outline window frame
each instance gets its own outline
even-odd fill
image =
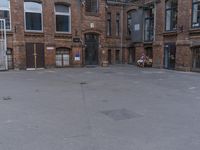
[[[199,24],[198,26],[192,26],[196,23],[193,22],[194,16],[194,6],[199,4],[200,6],[200,1],[193,2],[195,1],[193,0],[192,1],[192,8],[191,21],[191,28],[195,29],[196,28],[200,28],[200,20],[199,22],[195,22]],[[199,15],[199,17],[200,17],[200,16]]]
[[[31,1],[24,1],[24,22],[25,32],[33,32],[42,33],[43,31],[43,27],[44,29],[43,24],[43,4],[41,2]],[[26,13],[38,13],[39,14],[40,12],[41,16],[41,30],[27,30],[26,21]],[[36,3],[41,5],[41,12],[35,11],[26,11],[25,3],[30,3],[28,2],[32,3]]]
[[[126,28],[127,32],[127,36],[131,36],[131,28],[132,16],[133,10],[131,10],[127,12],[127,30]],[[130,24],[129,23],[130,20]],[[130,25],[130,27],[128,26]],[[130,28],[130,32],[129,31]]]
[[[144,32],[143,30],[144,34],[144,42],[152,42],[154,39],[154,21],[155,17],[154,14],[155,16],[154,11],[155,11],[154,9],[156,8],[152,7],[154,8],[148,8],[144,10]],[[149,28],[146,30],[147,21],[149,21]],[[150,13],[150,15],[146,16],[145,14],[148,10]],[[148,34],[148,39],[146,39],[146,34]],[[152,39],[151,40],[151,35],[152,35]],[[152,31],[152,34],[151,33]]]
[[[67,5],[63,4],[55,4],[54,7],[55,23],[55,32],[58,33],[64,33],[71,34],[71,28],[72,30],[71,23],[72,21],[71,20],[72,16],[71,18],[71,7]],[[57,21],[56,18],[57,15],[62,16],[69,16],[69,31],[68,32],[66,31],[67,32],[63,31],[57,31],[56,22]],[[69,8],[69,13],[57,12],[56,11],[56,5],[61,5],[65,6]]]
[[[96,0],[96,9],[97,7],[96,12],[94,10],[93,12],[91,8],[93,7],[90,7],[90,10],[87,9],[87,2],[89,1],[86,0],[85,1],[85,11],[86,15],[94,15],[94,16],[99,14],[99,8],[100,4],[99,6],[99,0]],[[90,0],[91,4],[92,2],[92,0]],[[89,5],[91,6],[93,5]]]
[[[106,35],[108,36],[112,36],[112,16],[111,12],[108,12],[107,15],[107,30]]]
[[[9,27],[8,30],[6,25],[6,29],[7,31],[11,31],[12,30],[12,26],[11,13],[11,9],[10,0],[7,0],[8,4],[8,7],[1,7],[0,5],[0,10],[3,11],[8,11],[9,15]],[[4,18],[3,17],[3,19],[4,19]]]
[[[166,32],[175,31],[177,30],[177,26],[178,20],[176,15],[176,24],[174,29],[173,26],[173,18],[174,14],[178,15],[178,2],[177,0],[177,5],[176,6],[172,6],[169,8],[167,8],[167,2],[172,0],[165,0],[165,30]],[[170,28],[171,29],[167,30],[167,12],[170,12],[171,13],[170,20]]]
[[[120,24],[121,20],[121,16],[120,13],[116,13],[116,36],[119,37],[121,33],[121,22]]]

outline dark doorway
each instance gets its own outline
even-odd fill
[[[165,44],[164,55],[164,68],[169,69],[175,69],[176,59],[176,45],[173,43],[169,43],[171,44]]]
[[[193,57],[192,62],[193,60],[192,64],[192,67],[194,71],[200,71],[200,47],[196,47],[198,48],[194,48],[192,52],[193,52]]]
[[[99,36],[96,34],[90,33],[92,34],[86,34],[85,37],[85,42],[86,46],[85,51],[85,65],[98,65],[98,57],[99,41]]]
[[[112,64],[112,50],[109,49],[108,52],[108,63],[111,64]]]
[[[152,47],[147,47],[145,50],[145,54],[149,59],[153,59],[153,51]]]
[[[45,64],[44,57],[44,44],[40,43],[26,43],[26,62],[27,68],[44,68]]]
[[[115,55],[115,62],[116,64],[120,64],[120,50],[116,50]]]
[[[133,48],[129,48],[128,51],[128,63],[130,64],[134,64],[135,62],[135,49]]]

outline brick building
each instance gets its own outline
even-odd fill
[[[133,12],[132,17],[132,43],[134,46],[136,59],[138,59],[141,53],[145,52],[147,56],[153,59],[153,67],[157,67],[161,68],[172,69],[187,71],[200,71],[200,12],[200,1],[196,0],[143,0],[138,2],[138,8]],[[139,21],[137,16],[139,16]]]
[[[88,0],[84,1],[78,0],[21,0],[15,1],[11,0],[1,0],[0,11],[0,18],[6,19],[7,39],[7,51],[9,68],[17,68],[21,69],[34,68],[63,67],[72,66],[93,65],[97,65],[102,63],[105,52],[104,42],[105,44],[105,0],[93,1]]]
[[[200,36],[200,16],[199,12],[200,8],[200,2],[197,0],[20,0],[16,1],[12,0],[1,0],[0,9],[0,18],[6,19],[7,37],[7,60],[9,68],[17,68],[21,69],[34,68],[63,67],[72,66],[95,65],[102,65],[102,63],[107,61],[111,64],[122,63],[127,63],[134,64],[144,51],[148,57],[153,58],[153,67],[182,70],[187,71],[200,71],[200,44],[199,40]]]

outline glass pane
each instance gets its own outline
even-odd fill
[[[0,8],[5,8],[6,9],[7,8],[8,10],[9,6],[9,0],[1,0]]]
[[[63,57],[63,64],[64,66],[68,66],[69,64],[69,55],[64,54]]]
[[[69,28],[70,24],[69,20],[69,16],[60,15],[56,15],[56,31],[61,32],[68,32],[71,30]]]
[[[42,4],[34,2],[24,2],[24,7],[26,12],[42,12]]]
[[[64,5],[56,5],[55,8],[56,12],[67,13],[69,13],[69,7],[68,7]]]
[[[166,30],[171,30],[171,10],[167,11],[166,12]]]
[[[26,30],[36,30],[41,31],[42,29],[42,25],[41,14],[39,13],[26,13]]]
[[[10,15],[9,11],[5,10],[0,10],[0,18],[7,20],[6,21],[6,29],[10,29]]]

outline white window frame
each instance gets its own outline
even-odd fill
[[[34,2],[35,1],[25,2],[24,0],[24,23],[25,31],[28,32],[37,32],[42,33],[43,31],[43,7],[42,3]],[[41,13],[41,30],[27,30],[26,23],[26,13]],[[25,3],[36,3],[41,5],[41,12],[30,10],[27,11],[25,5]]]
[[[56,5],[63,5],[61,4],[55,4],[54,8],[55,16],[55,32],[58,33],[66,33],[71,34],[71,17],[72,19],[71,14],[71,7],[70,6],[66,6],[69,8],[69,12],[68,13],[64,12],[57,12],[56,9]],[[69,16],[69,32],[59,31],[56,30],[56,17],[57,15],[68,16]]]
[[[8,7],[2,7],[0,4],[0,10],[5,11],[9,11],[9,17],[10,25],[9,29],[5,29],[8,31],[11,31],[12,27],[11,16],[10,1],[11,0],[7,0],[8,2]]]

